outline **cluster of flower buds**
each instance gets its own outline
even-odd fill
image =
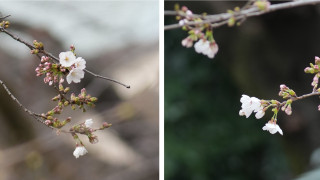
[[[236,19],[234,15],[235,15],[235,14],[240,12],[240,8],[239,7],[235,7],[234,10],[227,10],[227,14],[228,12],[231,16],[228,20],[228,26],[231,27],[235,25],[236,23]],[[241,23],[239,22],[237,22],[238,27]]]
[[[39,42],[36,40],[33,41],[34,49],[31,50],[31,54],[38,54],[42,49],[43,51],[44,47],[42,42]]]
[[[66,72],[66,68],[62,66],[59,64],[53,63],[50,57],[45,56],[41,56],[41,61],[37,68],[35,69],[36,73],[36,76],[40,76],[45,75],[44,79],[44,83],[49,83],[47,84],[51,85],[55,83],[63,83],[64,81],[64,73]]]
[[[286,86],[285,84],[281,84],[280,87],[279,96],[282,97],[284,98],[282,99],[289,99],[287,98],[297,97],[295,92],[291,89]]]
[[[74,93],[71,94],[70,101],[71,107],[74,111],[76,109],[76,105],[77,106],[85,112],[87,110],[84,107],[84,105],[86,105],[90,107],[94,107],[94,103],[98,100],[97,99],[96,97],[91,97],[91,95],[87,94],[86,90],[84,87],[82,90],[81,88],[81,93],[77,95],[76,97]]]
[[[5,29],[8,28],[9,28],[10,24],[10,22],[8,21],[3,21],[1,22],[0,23],[0,27]]]
[[[320,63],[320,58],[317,56],[315,56],[315,64],[310,63],[310,67],[307,67],[304,69],[305,73],[315,74],[315,75],[311,84],[314,88],[314,90],[315,92],[317,87],[318,87],[318,83],[320,75],[320,67],[319,69]],[[320,87],[317,91],[320,92]]]
[[[315,64],[310,63],[310,67],[307,67],[304,69],[305,73],[315,74],[313,81],[311,84],[314,87],[312,93],[304,95],[298,97],[295,92],[284,84],[281,84],[280,87],[279,96],[286,100],[281,103],[275,100],[261,100],[254,97],[250,97],[246,95],[242,95],[240,101],[242,104],[241,108],[242,108],[239,112],[240,117],[245,115],[248,119],[252,112],[256,112],[256,118],[258,119],[262,117],[267,109],[271,107],[274,114],[271,119],[263,128],[263,130],[267,130],[272,134],[279,132],[282,136],[283,133],[279,126],[276,124],[277,120],[277,115],[280,109],[288,115],[292,115],[292,105],[293,101],[299,100],[307,97],[314,96],[320,96],[320,88],[317,89],[318,84],[318,80],[320,76],[320,58],[316,56],[315,59]],[[320,111],[320,104],[317,109]],[[261,110],[264,112],[262,116]]]
[[[179,16],[176,16],[176,19],[179,20],[179,25],[183,26],[184,25],[189,22],[194,20],[193,14],[191,10],[189,10],[186,6],[182,6],[180,10],[179,5],[177,5],[176,4],[175,9],[178,12]]]
[[[78,136],[77,134],[82,134],[87,136],[89,140],[90,143],[94,144],[98,142],[98,137],[92,133],[98,130],[103,130],[103,129],[111,127],[112,124],[110,124],[106,122],[104,122],[100,128],[92,128],[93,121],[91,120],[93,119],[87,119],[86,121],[77,125],[73,126],[70,130],[71,133],[72,131],[72,135],[76,142],[76,148],[73,154],[77,158],[84,155],[89,152],[85,149],[85,148],[82,142]]]

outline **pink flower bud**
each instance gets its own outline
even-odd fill
[[[45,122],[44,122],[47,126],[51,124],[52,122],[49,120],[45,120]]]
[[[281,84],[280,87],[281,90],[283,90],[288,87],[284,84]]]
[[[111,127],[112,124],[106,123],[108,122],[103,122],[103,124],[102,124],[104,128],[108,128]]]
[[[189,9],[185,6],[182,6],[181,10],[185,12]]]

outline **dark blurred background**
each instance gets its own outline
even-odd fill
[[[127,89],[111,82],[95,78],[86,73],[80,84],[71,84],[71,92],[79,93],[81,88],[85,87],[90,95],[98,97],[98,101],[95,108],[89,108],[87,112],[75,111],[66,108],[60,116],[62,119],[71,115],[72,121],[65,129],[92,117],[95,126],[100,126],[103,121],[114,124],[111,128],[94,133],[99,137],[99,143],[91,145],[85,136],[80,136],[89,153],[77,159],[72,155],[75,147],[75,143],[70,135],[62,134],[57,136],[55,132],[34,120],[14,103],[1,86],[0,89],[0,180],[19,180],[23,179],[42,180],[67,180],[71,179],[86,180],[90,179],[97,180],[105,179],[120,180],[128,179],[133,180],[155,180],[159,178],[159,148],[158,111],[159,107],[158,64],[158,1],[136,1],[104,2],[100,1],[42,2],[37,1],[17,2],[0,2],[0,11],[3,16],[10,14],[8,19],[11,23],[10,31],[31,43],[35,39],[44,43],[46,50],[57,56],[64,51],[68,51],[71,44],[75,44],[77,56],[83,57],[87,62],[87,68],[92,71],[101,75],[113,78],[130,85],[132,89]],[[35,69],[39,63],[39,59],[30,53],[28,48],[4,34],[0,33],[0,79],[5,82],[14,95],[28,108],[37,113],[47,112],[57,104],[49,100],[56,95],[56,91],[43,82],[43,77],[36,77]]]
[[[241,94],[245,94],[263,99],[274,99],[281,100],[278,96],[279,84],[284,84],[293,89],[299,95],[310,93],[312,89],[311,84],[313,76],[304,72],[304,68],[308,66],[310,62],[314,63],[314,56],[320,56],[320,5],[311,5],[274,12],[257,17],[249,18],[239,27],[231,27],[224,26],[213,30],[214,37],[219,46],[219,51],[214,59],[209,59],[205,56],[195,52],[194,48],[187,49],[181,46],[181,41],[188,36],[187,32],[178,29],[165,31],[165,167],[165,179],[170,180],[240,180],[257,179],[261,180],[320,179],[320,174],[318,169],[320,160],[320,119],[320,114],[317,108],[320,102],[318,97],[310,98],[293,103],[293,112],[291,116],[287,116],[281,111],[278,117],[278,122],[284,133],[283,137],[279,134],[273,135],[261,129],[272,116],[270,111],[259,121],[252,116],[248,119],[239,116]],[[175,2],[186,6],[197,14],[205,12],[209,14],[223,13],[237,6],[243,6],[246,2],[219,1],[181,2],[165,1],[165,10],[173,10]],[[165,24],[177,23],[174,16],[165,16]]]

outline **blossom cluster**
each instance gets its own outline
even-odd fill
[[[246,95],[242,95],[240,102],[242,103],[241,108],[242,108],[239,112],[239,116],[246,116],[247,119],[254,111],[256,114],[256,118],[259,119],[264,116],[265,112],[268,108],[272,108],[272,111],[274,114],[271,119],[262,129],[268,131],[272,134],[278,132],[283,136],[283,132],[277,123],[277,115],[280,110],[284,111],[288,115],[292,114],[292,102],[298,100],[312,96],[320,96],[320,88],[318,88],[318,82],[320,75],[320,58],[315,55],[315,64],[310,63],[310,67],[307,67],[304,69],[305,73],[314,74],[315,75],[311,84],[314,87],[311,93],[300,96],[297,96],[294,90],[290,89],[289,87],[284,84],[280,84],[280,90],[278,95],[284,99],[284,102],[280,102],[276,100],[261,100],[255,97],[250,97]],[[320,104],[317,109],[320,111]]]
[[[70,130],[74,139],[76,142],[76,148],[73,153],[73,155],[77,158],[84,155],[88,153],[84,145],[76,133],[86,135],[88,138],[90,143],[94,144],[98,142],[98,137],[92,133],[98,130],[102,130],[111,126],[111,124],[104,122],[100,128],[94,128],[92,127],[93,123],[92,119],[88,119],[83,123],[81,123],[72,127]]]
[[[192,11],[187,8],[187,7],[182,5],[181,10],[177,5],[176,10],[179,15],[176,17],[179,21],[179,24],[184,30],[188,31],[189,34],[190,35],[181,41],[182,46],[189,48],[192,47],[194,42],[196,42],[194,45],[195,51],[200,54],[206,55],[210,58],[214,58],[214,57],[218,51],[218,46],[213,37],[212,30],[211,26],[207,24],[201,24],[193,26],[188,24],[190,22],[200,22],[204,20],[200,17],[194,17]]]
[[[66,75],[66,79],[68,83],[68,84],[75,83],[79,83],[84,76],[84,70],[86,67],[86,61],[81,57],[76,58],[76,57],[73,52],[69,51],[65,52],[61,52],[59,55],[59,64],[53,62],[52,58],[51,58],[47,56],[42,56],[41,59],[40,63],[36,69],[35,69],[37,77],[38,76],[40,76],[45,75],[44,80],[44,82],[49,84],[50,86],[54,84],[54,83],[58,83],[60,84],[64,82],[64,78]],[[35,46],[40,43],[35,41],[34,43],[35,47],[38,47],[31,52],[36,54],[38,53],[40,48],[44,48],[41,45]]]
[[[258,119],[262,118],[265,114],[265,112],[268,108],[270,104],[268,101],[257,99],[259,98],[254,97],[250,97],[246,95],[242,95],[240,101],[242,104],[241,108],[243,108],[239,111],[239,115],[242,116],[246,116],[247,119],[254,111],[256,113],[255,116]],[[279,132],[282,136],[283,134],[283,133],[281,129],[277,124],[276,121],[277,123],[276,117],[273,117],[272,120],[271,120],[267,123],[265,125],[262,129],[268,131],[272,134],[274,134],[277,132]]]
[[[66,79],[69,84],[72,82],[77,83],[81,82],[80,81],[84,76],[84,70],[86,66],[86,61],[81,57],[76,57],[72,51],[68,51],[66,52],[61,52],[59,55],[60,64],[64,67],[70,67],[69,72],[66,78]]]

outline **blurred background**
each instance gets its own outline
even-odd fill
[[[77,179],[81,180],[96,179],[104,179],[121,180],[125,179],[138,180],[159,179],[159,163],[158,97],[159,92],[158,79],[159,68],[158,59],[158,1],[122,1],[105,2],[101,1],[89,2],[74,1],[70,2],[35,1],[21,2],[0,2],[1,16],[12,15],[8,19],[11,23],[9,30],[30,43],[35,39],[44,43],[46,50],[57,56],[61,52],[68,51],[71,44],[75,44],[77,56],[82,57],[87,61],[87,69],[101,75],[116,79],[131,86],[129,90],[111,82],[95,78],[87,73],[80,84],[71,84],[71,90],[78,94],[84,86],[92,96],[99,97],[95,108],[89,108],[87,112],[73,111],[66,108],[59,117],[63,118],[71,116],[72,120],[67,129],[92,117],[95,126],[99,127],[104,121],[113,124],[111,128],[94,133],[99,137],[99,144],[90,144],[86,136],[80,136],[89,153],[77,159],[72,155],[75,147],[75,143],[70,135],[66,134],[56,135],[56,132],[37,122],[22,110],[12,100],[1,86],[0,94],[0,180],[33,179],[39,180],[54,179]],[[56,105],[50,99],[56,95],[55,89],[43,83],[43,77],[36,77],[35,69],[40,63],[36,56],[30,54],[30,50],[7,35],[0,33],[0,78],[20,101],[24,105],[36,113],[46,112]]]
[[[278,122],[285,135],[273,134],[262,130],[266,122],[270,120],[273,114],[269,111],[262,119],[258,120],[251,116],[247,119],[239,116],[241,94],[245,94],[263,99],[273,99],[282,100],[278,96],[280,84],[284,84],[293,89],[299,95],[310,93],[312,89],[311,84],[313,76],[304,72],[304,68],[314,61],[314,56],[320,56],[320,5],[314,5],[289,9],[247,19],[240,27],[230,27],[224,26],[213,30],[214,37],[219,47],[219,51],[214,59],[209,59],[205,56],[195,52],[194,48],[187,49],[181,45],[181,41],[188,36],[187,32],[178,29],[165,31],[165,167],[165,176],[167,180],[246,180],[250,179],[269,180],[283,180],[296,179],[303,180],[320,179],[319,167],[320,163],[320,112],[316,109],[320,103],[319,98],[315,97],[306,99],[293,103],[293,112],[291,116],[287,116],[281,111],[278,116]],[[164,10],[173,10],[175,2],[186,6],[197,14],[205,12],[209,14],[223,13],[237,6],[242,6],[247,2],[215,1],[198,2],[166,1]],[[165,16],[165,24],[177,23],[174,16]]]

